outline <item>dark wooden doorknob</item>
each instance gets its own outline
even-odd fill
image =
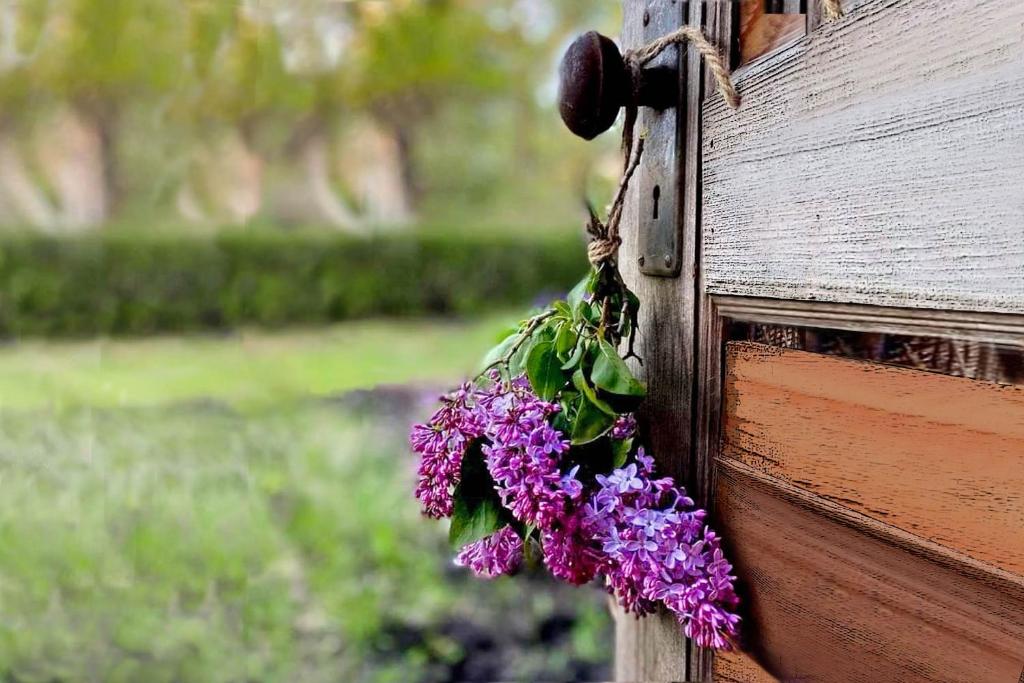
[[[678,69],[669,67],[650,67],[639,70],[628,69],[623,57],[614,41],[593,30],[581,35],[570,45],[562,59],[559,72],[560,80],[558,98],[560,115],[571,132],[589,141],[612,126],[620,108],[628,104],[664,109],[675,103],[678,92]]]

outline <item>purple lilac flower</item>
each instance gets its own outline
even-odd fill
[[[639,615],[652,612],[659,601],[675,613],[686,634],[702,647],[729,648],[737,633],[739,618],[733,612],[738,603],[733,584],[732,567],[724,558],[717,535],[704,525],[705,511],[695,508],[692,500],[668,478],[653,479],[653,462],[641,448],[634,463],[597,478],[598,488],[583,509],[583,525],[600,544],[604,559],[601,572],[625,609]]]
[[[413,427],[410,436],[410,443],[413,451],[421,456],[418,472],[418,481],[415,494],[422,504],[424,514],[436,518],[451,516],[453,505],[453,491],[459,481],[462,459],[469,445],[483,433],[483,426],[473,408],[474,397],[477,392],[472,385],[466,384],[451,395],[442,399],[442,405],[426,424],[418,424]]]
[[[615,440],[623,440],[631,438],[635,435],[637,428],[637,423],[633,414],[627,414],[617,418],[610,433],[611,438]]]
[[[492,578],[514,572],[520,566],[523,556],[523,542],[516,532],[508,526],[478,541],[465,545],[454,560],[457,565],[470,568],[476,575],[486,578]]]
[[[535,396],[524,376],[504,383],[495,373],[486,389],[466,385],[447,400],[427,424],[414,427],[411,440],[414,450],[422,455],[417,493],[427,514],[437,517],[451,515],[453,490],[458,481],[462,457],[473,440],[483,439],[483,454],[504,506],[521,522],[537,527],[546,565],[555,576],[574,584],[586,583],[601,574],[624,608],[638,616],[653,612],[660,603],[676,614],[686,634],[701,646],[728,649],[737,634],[739,620],[731,565],[725,560],[717,535],[704,524],[707,515],[669,478],[654,478],[654,460],[640,447],[630,463],[596,479],[589,490],[579,478],[579,466],[563,473],[562,457],[569,449],[568,440],[548,422],[559,407]],[[462,549],[455,562],[489,578],[516,570],[523,557],[523,542],[512,528],[507,527]],[[610,436],[618,440],[632,438],[637,426],[631,415],[617,420]]]
[[[575,585],[582,585],[594,579],[604,560],[604,556],[599,546],[595,545],[587,520],[581,508],[559,520],[551,526],[541,531],[541,543],[545,564],[554,576]]]
[[[498,382],[488,395],[478,401],[478,413],[485,425],[484,436],[491,442],[482,448],[489,469],[503,503],[518,521],[545,529],[565,514],[569,501],[582,494],[582,487],[574,484],[574,477],[565,478],[560,469],[561,456],[569,449],[569,443],[560,432],[547,423],[548,418],[560,408],[556,405],[542,400],[533,394],[525,377],[520,377],[504,387]]]

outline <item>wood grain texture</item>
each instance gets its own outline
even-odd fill
[[[806,6],[807,14],[807,31],[813,31],[829,21],[824,15],[823,0],[807,0]],[[847,12],[852,5],[851,0],[842,0],[840,4],[843,8]]]
[[[1024,580],[989,567],[848,510],[732,460],[722,460],[718,477],[719,525],[740,578],[745,600],[747,648],[765,669],[782,680],[819,681],[888,681],[1013,682],[1024,667]]]
[[[689,493],[701,506],[713,511],[714,464],[719,448],[721,431],[724,322],[713,299],[704,292],[705,258],[699,232],[702,227],[699,183],[701,179],[698,172],[695,182],[698,186],[694,208],[696,237],[697,280],[694,284],[697,308],[696,325],[695,415],[692,423],[694,428],[692,470],[689,482]],[[708,4],[705,20],[705,33],[708,39],[720,47],[731,69],[739,58],[739,43],[740,7],[736,2],[721,1]],[[690,678],[695,681],[712,681],[715,675],[715,653],[710,650],[693,647],[690,656]],[[706,67],[703,75],[705,99],[717,97],[715,81]],[[696,146],[699,154],[699,142]]]
[[[807,26],[805,16],[801,14],[766,14],[764,0],[740,0],[740,64],[746,64],[783,46],[805,35]]]
[[[684,201],[675,202],[681,242],[681,277],[671,278],[642,276],[637,265],[640,212],[649,212],[650,202],[640,198],[637,186],[630,187],[620,229],[624,240],[618,259],[623,277],[642,302],[636,348],[644,364],[632,364],[633,370],[648,383],[648,397],[638,417],[661,469],[684,482],[690,470],[692,393],[694,365],[693,335],[694,321],[694,233],[687,234],[682,214]],[[638,621],[616,609],[615,677],[617,681],[672,681],[688,679],[688,646],[677,623],[666,615],[655,615]],[[626,48],[639,46],[682,25],[688,17],[683,16],[686,3],[667,0],[624,2],[623,44]],[[688,165],[679,138],[687,124],[686,107],[681,103],[678,109],[662,114],[643,108],[636,129],[645,130],[648,122],[665,115],[674,120],[672,136],[647,137],[643,164],[655,158],[661,163],[679,163],[679,177],[684,177]],[[689,68],[688,50],[681,57],[680,99],[689,97],[685,77]],[[642,24],[645,11],[651,17],[647,28]],[[679,197],[684,197],[685,187],[678,187]],[[664,59],[677,51],[671,47]]]
[[[727,456],[862,513],[1011,572],[1024,575],[1024,386],[1008,386],[749,343],[730,343],[727,354],[725,438]]]
[[[703,213],[708,292],[714,293],[911,307],[1024,313],[1024,189],[1024,4],[1017,0],[868,0],[847,5],[847,17],[824,25],[796,43],[735,73],[743,103],[738,113],[710,99],[705,109],[703,151]]]
[[[812,301],[789,301],[756,297],[743,297],[718,295],[709,297],[714,303],[719,315],[741,321],[787,326],[808,327],[919,336],[953,338],[1024,346],[1024,315],[901,308]]]
[[[713,673],[713,682],[718,683],[774,683],[778,680],[766,671],[747,654],[737,651],[716,653],[714,660]]]
[[[658,683],[687,680],[685,655],[687,645],[675,618],[664,611],[638,620],[635,616],[626,613],[616,604],[612,604],[612,611],[615,627],[615,680],[625,683],[640,681]]]

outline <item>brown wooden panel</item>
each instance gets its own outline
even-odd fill
[[[740,63],[745,64],[773,51],[803,36],[806,31],[806,17],[802,14],[766,14],[764,0],[742,0],[740,7]]]
[[[713,666],[713,680],[717,683],[774,683],[778,680],[767,672],[747,654],[737,651],[716,653]]]
[[[765,669],[783,680],[820,681],[957,681],[1015,683],[1024,671],[1024,579],[990,567],[849,510],[737,462],[725,458],[719,462],[717,520],[740,578],[746,607],[745,646]]]
[[[731,343],[727,351],[725,438],[727,454],[766,474],[780,478],[860,512],[1009,571],[1024,575],[1024,387],[1002,385],[749,343]]]
[[[826,24],[792,44],[738,70],[733,77],[743,101],[737,112],[711,98],[704,108],[702,219],[708,293],[925,308],[1024,313],[1024,195],[1021,191],[1024,158],[1024,4],[1020,0],[858,0],[842,20]]]

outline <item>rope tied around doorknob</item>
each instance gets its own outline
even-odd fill
[[[738,108],[741,99],[733,84],[727,64],[718,48],[707,39],[699,28],[691,26],[683,26],[638,48],[625,51],[624,58],[628,66],[635,74],[651,62],[670,46],[690,43],[694,45],[704,58],[715,79],[723,99],[734,109]],[[640,78],[633,78],[634,83],[640,82]]]
[[[628,185],[640,162],[644,147],[644,138],[642,134],[637,141],[635,153],[627,157],[627,163],[609,211],[607,220],[602,222],[592,207],[588,204],[589,217],[586,226],[587,233],[592,237],[587,250],[588,260],[596,270],[606,263],[614,263],[621,241],[619,230]]]
[[[639,104],[638,84],[642,82],[640,75],[644,67],[670,47],[676,45],[692,44],[704,58],[724,100],[731,108],[736,109],[740,106],[740,97],[732,81],[728,66],[719,49],[708,40],[700,29],[692,26],[684,26],[636,49],[627,50],[622,57],[632,77],[633,89],[631,100],[626,106],[623,128],[624,171],[606,219],[603,223],[592,207],[588,206],[589,215],[586,230],[592,239],[588,246],[588,259],[596,270],[604,264],[614,262],[621,244],[619,229],[625,198],[629,183],[641,160],[644,146],[644,136],[640,136],[634,147],[634,130],[638,114]]]

